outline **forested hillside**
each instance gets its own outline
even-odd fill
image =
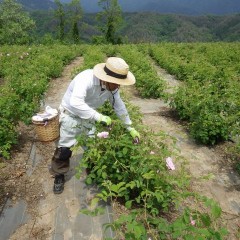
[[[240,4],[239,0],[200,0],[202,1],[194,0],[118,0],[121,7],[124,12],[144,12],[148,11],[162,13],[169,13],[191,15],[197,15],[214,14],[216,15],[231,14],[240,12]],[[35,9],[50,9],[54,4],[54,0],[19,0],[17,1],[23,4],[28,8]],[[85,12],[91,13],[100,11],[101,10],[98,5],[98,0],[81,0],[81,4]],[[72,2],[70,0],[61,0],[61,2],[66,3]]]
[[[124,23],[119,31],[120,35],[123,36],[125,42],[135,43],[144,42],[157,42],[161,41],[178,42],[196,42],[219,41],[240,41],[240,14],[224,16],[188,16],[167,14],[151,13],[123,13]],[[41,38],[48,33],[55,35],[57,26],[56,20],[51,12],[44,12],[36,11],[31,13],[31,17],[35,20],[37,26],[36,33],[36,38]],[[82,42],[89,43],[92,41],[92,37],[100,34],[97,25],[96,14],[87,14],[85,13],[80,23],[80,39]]]
[[[125,27],[122,29],[122,33],[128,37],[129,41],[134,43],[141,42],[154,42],[163,41],[183,42],[187,42],[226,41],[240,41],[240,14],[236,15],[222,16],[189,16],[152,13],[136,13],[134,14],[125,14],[126,23]]]

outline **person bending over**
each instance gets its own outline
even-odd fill
[[[104,104],[105,101],[109,100],[117,116],[121,119],[131,135],[135,139],[140,137],[138,132],[132,127],[132,123],[125,105],[120,96],[119,89],[120,85],[131,85],[135,83],[135,77],[129,70],[129,66],[122,58],[114,57],[109,57],[106,62],[95,65],[93,69],[88,69],[81,72],[71,81],[63,98],[59,108],[60,112],[59,123],[60,121],[60,137],[57,144],[57,147],[52,158],[51,169],[55,177],[53,191],[56,195],[62,193],[64,189],[64,174],[68,172],[70,158],[72,154],[71,147],[77,143],[76,136],[84,133],[87,137],[88,136],[94,133],[88,130],[93,129],[95,122],[100,122],[106,124],[107,126],[111,125],[111,117],[100,114],[96,109]]]

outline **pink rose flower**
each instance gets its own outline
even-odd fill
[[[97,134],[97,137],[102,138],[108,138],[109,134],[109,132],[101,132]]]
[[[175,166],[173,162],[171,157],[168,157],[166,160],[166,167],[167,165],[168,169],[173,170],[175,170]]]
[[[196,222],[196,221],[192,219],[192,216],[190,216],[190,222],[192,226],[195,226]]]

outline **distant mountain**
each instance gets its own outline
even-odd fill
[[[53,1],[49,0],[17,0],[18,3],[22,4],[25,8],[27,10],[47,10],[54,9],[55,7],[55,5]]]
[[[200,0],[202,1],[196,0],[118,0],[119,4],[124,12],[146,12],[148,11],[152,12],[167,13],[173,13],[191,15],[199,15],[214,14],[218,15],[238,13],[240,12],[240,0]],[[99,11],[98,0],[81,0],[81,4],[85,12],[95,12]],[[65,3],[72,1],[70,0],[60,0]]]
[[[118,0],[119,4],[124,12],[152,12],[168,14],[197,15],[226,15],[231,14],[240,13],[240,0],[183,0]],[[24,5],[27,10],[49,10],[55,8],[54,0],[16,0],[20,3]],[[81,5],[85,13],[93,13],[97,12],[102,9],[98,5],[99,0],[80,0]],[[72,1],[71,0],[60,0],[64,3],[68,3]]]
[[[209,15],[203,16],[191,16],[172,14],[148,13],[125,13],[125,24],[120,31],[121,35],[127,38],[130,43],[149,42],[159,42],[163,41],[172,42],[202,42],[223,41],[227,41],[231,42],[236,41],[240,41],[240,14],[236,14],[224,16],[213,16]]]

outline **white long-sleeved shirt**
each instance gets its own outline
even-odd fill
[[[102,88],[100,84],[100,80],[94,75],[92,69],[88,69],[80,73],[73,79],[68,88],[62,100],[61,106],[65,109],[71,113],[83,119],[87,119],[91,121],[93,120],[98,121],[100,118],[100,113],[97,112],[96,109],[104,104],[105,101],[108,100],[113,104],[113,95],[114,97],[114,110],[119,118],[122,120],[125,125],[131,125],[131,121],[127,110],[124,103],[121,98],[118,90],[112,92]]]

